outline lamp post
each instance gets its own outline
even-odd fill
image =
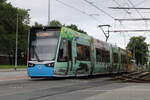
[[[50,0],[48,0],[48,27],[50,24]]]
[[[15,55],[15,68],[13,69],[17,70],[18,60],[18,35],[19,23],[19,14],[17,12],[17,16],[16,27],[16,42]],[[31,10],[29,9],[26,10],[27,12]]]
[[[16,27],[16,43],[15,56],[15,68],[13,69],[17,70],[18,57],[18,14],[17,12],[17,16]]]

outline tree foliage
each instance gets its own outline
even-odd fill
[[[50,26],[62,26],[62,25],[59,21],[55,20],[53,20],[50,22]]]
[[[78,28],[76,25],[73,24],[65,26],[74,30],[82,33],[86,34],[88,33]]]
[[[14,34],[16,31],[17,13],[18,14],[19,24],[19,33],[23,33],[26,27],[26,26],[29,22],[29,15],[27,10],[16,8],[11,5],[11,4],[6,2],[6,0],[2,0],[3,2],[2,4],[0,1],[0,34]]]
[[[2,3],[6,2],[6,0],[0,0],[0,3]]]
[[[31,27],[41,27],[39,28],[43,27],[43,25],[38,23],[39,22],[35,22],[33,26]]]
[[[131,52],[133,56],[133,58],[135,58],[137,66],[138,65],[142,64],[142,65],[146,63],[147,63],[148,59],[148,54],[149,50],[148,52],[148,46],[149,46],[145,41],[146,38],[142,36],[137,36],[139,37],[133,37],[131,38],[129,44],[128,42],[127,48],[130,52],[131,50]]]
[[[8,0],[0,0],[0,45],[1,49],[0,50],[0,54],[11,55],[15,56],[15,46],[16,34],[17,18],[17,14],[18,16],[18,34],[19,38],[18,43],[18,50],[21,54],[21,52],[26,52],[27,40],[27,31],[29,28],[28,23],[29,25],[30,20],[28,12],[28,10],[18,8],[14,7],[9,3],[5,2]],[[20,55],[19,53],[18,55]]]
[[[62,25],[61,22],[60,22],[56,20],[52,20],[50,23],[50,26],[65,26],[76,31],[80,32],[84,34],[86,34],[88,33],[78,28],[78,26],[74,24],[68,25]]]

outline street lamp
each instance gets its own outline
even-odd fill
[[[15,70],[17,70],[18,57],[17,54],[18,56],[18,14],[17,12],[17,16],[16,27],[16,43],[15,56]]]
[[[50,24],[50,0],[48,0],[48,27]]]
[[[19,24],[18,26],[19,22],[19,14],[17,12],[17,16],[16,27],[16,42],[15,55],[15,68],[13,69],[17,70],[18,60],[18,34]],[[26,10],[27,12],[31,10],[29,9]]]

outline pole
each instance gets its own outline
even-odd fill
[[[18,56],[18,15],[17,13],[17,17],[16,28],[16,44],[15,57],[15,70],[17,70],[18,57],[17,54]]]
[[[27,53],[27,63],[26,61],[27,65],[28,66],[29,54],[29,50],[30,38],[30,30],[28,30],[28,40]]]
[[[50,0],[48,0],[48,27],[50,24]]]

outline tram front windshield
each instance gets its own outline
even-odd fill
[[[57,46],[59,37],[59,31],[40,31],[42,32],[38,32],[35,34],[31,34],[30,37],[31,35],[30,40],[31,38],[30,45],[30,60],[33,61],[50,61],[55,59],[55,55],[57,50]]]

